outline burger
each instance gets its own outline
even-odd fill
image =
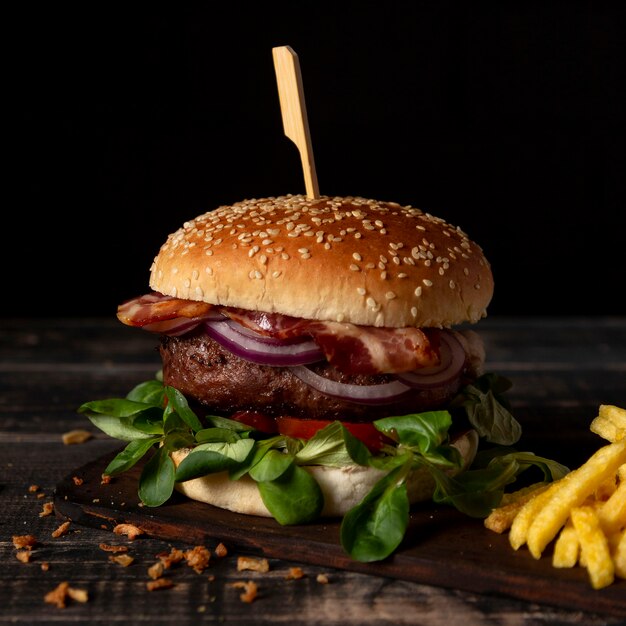
[[[357,197],[289,195],[241,201],[198,215],[169,236],[152,262],[148,293],[122,303],[116,312],[120,322],[156,334],[162,369],[155,380],[140,384],[124,400],[85,403],[79,410],[106,432],[128,442],[104,473],[114,475],[127,470],[148,452],[153,452],[142,471],[138,494],[147,505],[159,506],[177,491],[186,497],[241,514],[271,516],[281,524],[304,524],[322,517],[342,517],[342,544],[356,559],[371,560],[385,557],[397,547],[406,528],[410,505],[434,497],[471,513],[470,500],[492,503],[507,481],[462,481],[472,469],[480,442],[509,446],[519,439],[520,429],[504,401],[505,380],[484,372],[485,350],[479,334],[471,328],[485,316],[495,288],[491,268],[481,248],[459,228],[415,207]],[[367,521],[387,515],[384,536],[370,537],[378,525]]]

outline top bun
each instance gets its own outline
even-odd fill
[[[380,327],[447,327],[464,322],[474,323],[484,316],[493,294],[493,275],[481,248],[461,230],[436,217],[409,206],[357,197],[322,197],[314,199],[301,195],[245,200],[198,216],[170,235],[155,258],[151,268],[150,288],[165,295],[244,309],[278,313],[308,319],[343,322]]]

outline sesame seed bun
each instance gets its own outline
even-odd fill
[[[191,499],[242,514],[272,517],[264,504],[255,481],[247,475],[235,480],[230,479],[227,472],[218,472],[176,484],[176,490]],[[339,468],[326,466],[307,466],[303,467],[315,478],[320,487],[324,498],[324,506],[321,513],[322,517],[341,517],[361,501],[386,472],[370,467],[354,465]],[[411,504],[432,499],[435,483],[429,471],[422,468],[412,472],[407,481],[408,498]],[[467,468],[473,461],[478,443],[478,436],[475,430],[470,430],[458,437],[453,444],[461,454],[464,463],[463,468]],[[180,449],[170,453],[174,463],[177,467],[189,453],[190,449]]]
[[[150,287],[161,294],[219,305],[283,314],[307,319],[344,322],[381,327],[447,327],[464,322],[476,322],[484,316],[493,294],[493,279],[490,266],[479,246],[470,240],[464,232],[441,219],[408,206],[356,197],[321,197],[313,200],[299,194],[278,197],[246,200],[198,216],[170,235],[151,266]]]

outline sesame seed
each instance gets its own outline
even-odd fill
[[[273,272],[272,275],[273,278],[278,278],[283,273],[279,270],[277,270]]]
[[[449,281],[449,286],[451,289],[455,289],[455,282],[452,280]]]
[[[285,252],[284,251],[281,255],[281,258],[284,260],[288,260],[290,259],[290,255]]]
[[[468,276],[469,274],[469,270],[466,266],[464,269],[463,267],[463,272],[465,276]]]
[[[195,268],[192,273],[192,278],[193,280],[197,280],[199,276],[199,274],[197,270]]]
[[[386,271],[382,271],[380,274],[380,276],[381,280],[385,280],[387,277],[387,273]]]
[[[431,280],[427,279],[423,279],[422,281],[425,286],[429,287],[433,284]]]
[[[412,307],[411,309],[411,313],[413,317],[416,317],[417,315],[417,309],[416,307]]]
[[[211,267],[207,266],[205,268],[205,273],[209,274],[207,275],[212,275],[213,273],[213,271]]]
[[[397,277],[401,279],[407,277],[407,274],[402,272],[400,273],[398,273]]]
[[[300,255],[302,259],[307,259],[311,258],[311,254],[309,253],[305,253]]]
[[[358,265],[354,264],[350,264],[349,269],[352,271],[360,271],[360,269]]]
[[[391,300],[395,298],[396,298],[396,294],[392,291],[388,291],[387,293],[386,291],[385,297],[387,300]]]
[[[207,256],[212,256],[213,254],[213,250],[209,249],[208,249],[204,251]]]
[[[352,255],[353,259],[357,261],[362,261],[362,258],[360,254],[356,252],[355,251]]]
[[[298,251],[301,254],[306,254],[310,251],[306,248],[299,248]]]
[[[357,287],[357,292],[359,295],[363,296],[367,293],[366,292],[365,288],[361,287]]]

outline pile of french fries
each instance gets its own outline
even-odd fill
[[[586,567],[591,585],[596,590],[614,583],[616,577],[626,579],[626,410],[612,405],[600,405],[598,416],[591,422],[590,429],[609,442],[594,453],[583,465],[553,483],[539,483],[506,495],[500,505],[485,520],[485,527],[501,534],[509,529],[509,542],[516,551],[525,544],[534,558],[539,559],[546,548],[553,540],[552,565],[557,568],[580,566]]]

